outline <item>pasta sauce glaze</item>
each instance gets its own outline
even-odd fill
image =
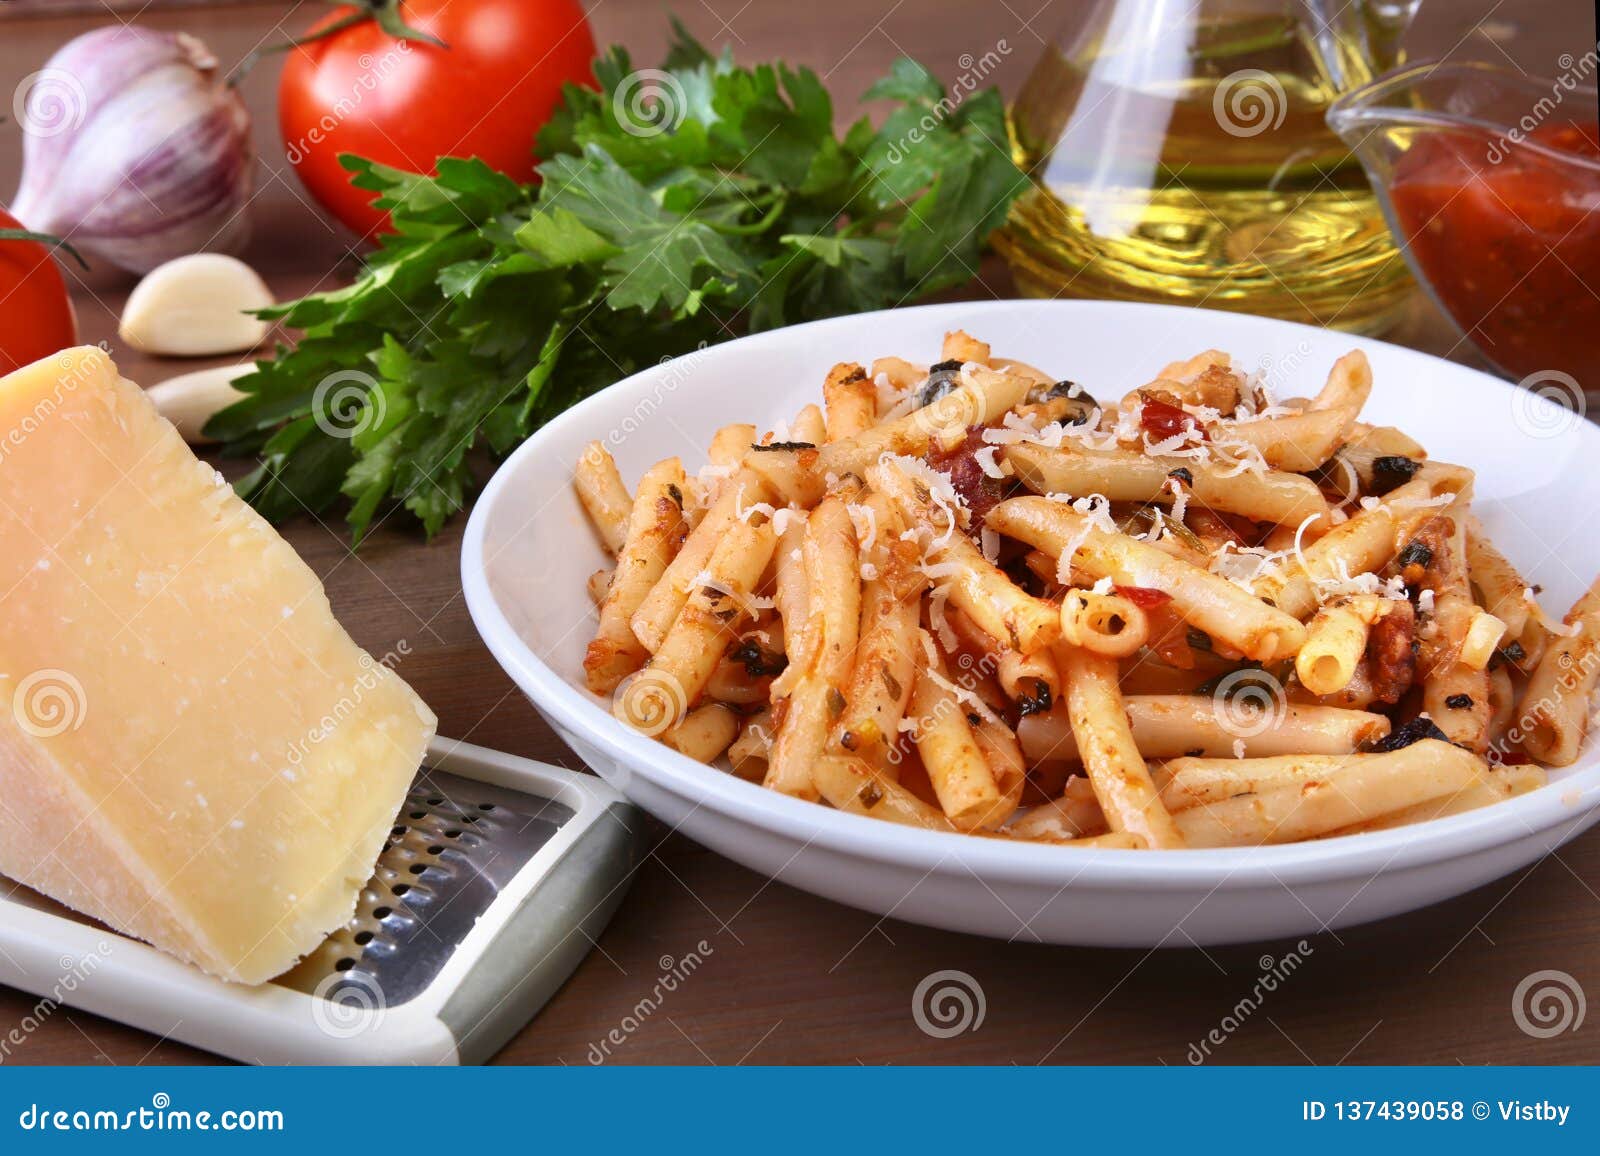
[[[925,459],[931,468],[945,475],[971,514],[971,520],[965,532],[976,541],[987,513],[1008,495],[1008,481],[991,477],[985,473],[976,456],[981,450],[994,448],[982,440],[983,426],[971,426],[963,441],[948,451],[939,449],[930,450]]]
[[[1518,376],[1559,369],[1590,389],[1600,385],[1600,224],[1600,174],[1575,163],[1563,165],[1515,144],[1503,147],[1487,135],[1456,132],[1421,135],[1397,162],[1390,191],[1398,226],[1433,292],[1458,325],[1504,370]],[[1539,126],[1527,139],[1585,160],[1600,161],[1600,142],[1592,125],[1549,123]]]

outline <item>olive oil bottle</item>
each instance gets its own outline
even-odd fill
[[[1364,82],[1394,58],[1398,37],[1416,4],[1210,1],[1193,6],[1156,0],[1100,0],[1046,49],[1011,110],[1012,143],[1018,162],[1034,179],[996,240],[1024,294],[1066,296],[1177,303],[1255,313],[1359,332],[1381,332],[1405,304],[1412,284],[1363,172],[1345,145],[1324,126],[1324,110],[1340,92]]]

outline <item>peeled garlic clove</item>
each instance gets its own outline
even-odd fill
[[[122,340],[135,349],[150,354],[178,356],[214,356],[248,351],[262,344],[271,326],[247,312],[275,305],[271,291],[255,271],[237,258],[207,253],[178,258],[154,269],[136,286],[125,305],[118,332]]]
[[[156,404],[158,412],[175,426],[186,442],[192,445],[209,444],[212,440],[200,432],[213,415],[247,395],[232,387],[233,381],[255,370],[252,362],[197,371],[177,376],[147,388],[144,393]]]

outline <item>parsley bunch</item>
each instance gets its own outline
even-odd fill
[[[405,173],[347,156],[355,185],[378,193],[394,224],[354,284],[266,311],[303,335],[235,384],[248,395],[206,426],[232,456],[257,456],[260,465],[238,483],[239,492],[273,521],[347,500],[351,536],[358,543],[379,513],[401,504],[433,535],[464,505],[483,460],[503,457],[549,417],[644,366],[744,332],[900,304],[966,282],[1025,179],[1011,160],[1001,97],[992,89],[956,101],[924,67],[904,57],[865,96],[897,103],[878,129],[864,118],[836,137],[829,94],[815,73],[778,64],[746,69],[710,54],[680,28],[650,100],[635,100],[639,76],[620,47],[595,62],[600,91],[571,87],[538,141],[540,183],[522,186],[473,159],[442,159],[434,177]]]

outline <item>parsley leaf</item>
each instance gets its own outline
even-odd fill
[[[923,66],[902,57],[866,97],[892,103],[876,130],[866,118],[835,134],[831,94],[812,71],[779,63],[746,68],[708,51],[676,23],[664,70],[641,75],[620,47],[595,61],[598,91],[570,86],[538,138],[539,182],[522,186],[475,159],[441,158],[435,176],[402,172],[358,157],[341,158],[357,187],[371,191],[394,224],[353,284],[263,311],[301,334],[234,384],[247,395],[206,426],[230,455],[255,459],[258,467],[238,483],[240,493],[274,521],[343,504],[355,543],[386,517],[413,516],[430,537],[466,504],[486,469],[559,411],[641,368],[744,332],[898,305],[966,281],[1026,181],[1011,159],[998,93],[949,94]]]

